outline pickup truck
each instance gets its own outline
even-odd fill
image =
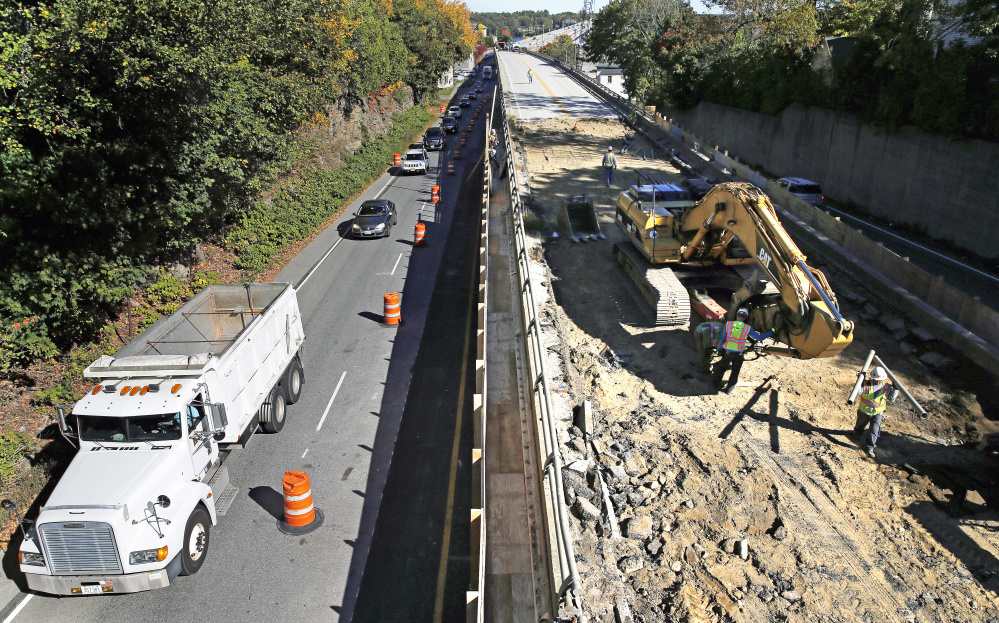
[[[171,315],[161,319],[111,356],[104,354],[86,368],[83,376],[94,380],[94,387],[71,409],[58,408],[59,431],[79,450],[33,522],[21,519],[24,536],[18,559],[30,590],[59,595],[97,595],[138,592],[169,586],[180,575],[196,574],[209,554],[210,530],[227,511],[237,493],[223,461],[230,454],[219,449],[241,447],[258,428],[277,434],[285,425],[286,407],[301,398],[304,376],[300,353],[306,339],[296,293],[289,282],[209,285]],[[14,505],[5,499],[4,509]]]
[[[402,169],[404,173],[413,173],[418,172],[424,175],[429,171],[429,155],[425,149],[420,148],[418,149],[411,149],[407,151],[402,162]]]

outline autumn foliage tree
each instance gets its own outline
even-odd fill
[[[287,0],[277,3],[261,0],[72,0],[12,1],[0,8],[0,327],[6,318],[39,317],[26,330],[43,343],[69,343],[89,334],[149,270],[143,266],[185,255],[193,242],[237,221],[267,178],[288,165],[297,152],[297,129],[340,99],[361,99],[386,86],[408,84],[419,94],[434,90],[438,75],[469,52],[475,41],[464,4],[442,0]]]

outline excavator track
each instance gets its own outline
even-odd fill
[[[689,324],[691,312],[690,294],[670,268],[652,268],[646,260],[627,244],[614,244],[614,253],[618,262],[629,275],[638,288],[642,296],[654,311],[654,321],[656,326],[682,326]]]

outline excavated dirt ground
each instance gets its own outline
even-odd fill
[[[917,328],[818,251],[798,241],[813,263],[825,270],[847,317],[858,322],[853,344],[837,358],[803,361],[769,356],[746,363],[734,395],[717,394],[698,367],[690,330],[653,329],[632,283],[612,259],[611,245],[624,239],[612,222],[615,195],[636,179],[635,167],[671,180],[681,176],[665,162],[618,156],[620,168],[613,187],[605,189],[599,162],[608,144],[619,150],[625,129],[613,120],[579,120],[564,118],[517,125],[515,130],[534,213],[544,222],[543,263],[535,267],[553,294],[545,308],[549,369],[557,371],[555,403],[561,410],[564,472],[583,587],[583,616],[591,621],[864,621],[999,621],[999,515],[985,506],[996,474],[996,460],[973,449],[981,435],[999,430],[994,420],[999,392],[997,380],[934,340],[911,333]],[[845,402],[870,349],[875,349],[930,413],[922,420],[902,398],[888,409],[877,459],[871,461],[849,436],[856,410]],[[585,191],[593,200],[606,241],[551,244],[559,200]],[[573,411],[587,399],[593,405],[595,462],[573,422]],[[606,482],[622,536],[615,538],[603,507],[597,468]]]

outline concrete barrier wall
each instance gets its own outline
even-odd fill
[[[921,228],[935,238],[945,240],[985,257],[999,257],[999,247],[990,235],[982,234],[999,228],[999,144],[976,140],[959,140],[929,135],[907,127],[892,135],[861,123],[854,115],[815,108],[789,107],[775,117],[704,102],[690,111],[669,111],[672,119],[686,131],[731,154],[781,176],[799,176],[818,182],[829,196],[858,205],[870,213]],[[665,120],[664,129],[675,136],[676,126]]]
[[[765,187],[766,192],[790,212],[803,221],[913,295],[976,335],[991,346],[999,348],[999,312],[945,283],[943,279],[926,272],[827,213],[804,202],[770,182]]]

